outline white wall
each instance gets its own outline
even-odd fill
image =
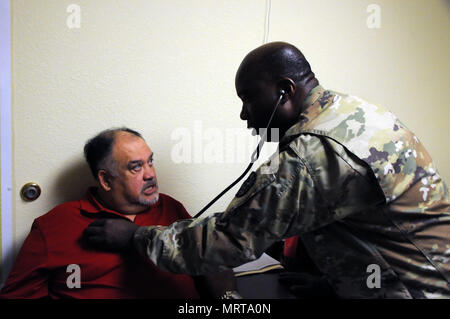
[[[195,124],[201,123],[204,129],[217,127],[224,135],[227,128],[245,128],[245,123],[239,120],[240,104],[234,89],[235,72],[245,54],[263,42],[266,0],[196,1],[168,0],[164,1],[108,0],[13,0],[12,5],[12,65],[13,123],[14,237],[18,247],[29,229],[33,218],[38,217],[60,202],[80,198],[92,180],[81,155],[85,141],[99,131],[109,127],[126,125],[142,132],[156,156],[156,166],[161,190],[183,202],[190,213],[194,214],[216,194],[237,177],[246,166],[245,162],[218,164],[195,163],[174,164],[169,156],[176,141],[171,140],[171,134],[180,127],[187,127],[193,134]],[[450,182],[450,169],[448,163],[449,110],[449,5],[445,0],[377,0],[381,10],[381,29],[369,29],[365,23],[369,15],[365,8],[375,1],[355,0],[326,0],[306,1],[272,0],[269,41],[283,40],[297,45],[309,59],[318,78],[326,88],[357,95],[372,102],[386,106],[399,116],[423,141],[436,161],[443,177]],[[24,203],[18,195],[21,186],[29,181],[38,182],[44,190],[40,198],[32,203]],[[74,3],[81,7],[81,24],[79,29],[69,29],[66,24],[68,6]],[[216,211],[224,209],[236,190],[234,190],[214,207]]]
[[[446,0],[341,0],[337,1],[323,0],[307,1],[274,1],[272,19],[271,40],[278,39],[297,44],[308,58],[315,72],[324,87],[346,93],[350,93],[386,107],[393,112],[422,140],[435,161],[442,176],[450,184],[450,172],[448,139],[450,135],[450,94],[450,2]],[[371,14],[365,11],[370,4],[378,4],[381,10],[381,27],[377,29],[368,29],[366,23],[367,19]]]

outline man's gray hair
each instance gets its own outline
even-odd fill
[[[118,128],[113,128],[102,131],[94,137],[88,140],[84,147],[84,153],[86,160],[95,179],[98,180],[98,171],[102,169],[106,170],[110,174],[115,177],[117,177],[117,164],[113,157],[113,147],[115,140],[115,136],[117,132],[127,132],[138,137],[143,138],[141,134],[133,130],[126,127],[122,127]]]

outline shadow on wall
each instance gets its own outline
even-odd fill
[[[443,0],[445,4],[446,4],[448,9],[450,10],[450,0]]]
[[[77,200],[81,199],[86,193],[88,187],[96,185],[96,182],[92,175],[88,165],[83,158],[79,158],[70,165],[67,166],[59,175],[56,179],[54,185],[53,184],[54,195],[57,200],[59,204],[70,201]]]
[[[13,265],[16,258],[16,254],[13,249],[9,249],[5,251],[4,250],[2,258],[2,262],[0,265],[0,272],[1,276],[0,281],[0,289],[1,289],[6,281],[8,275],[10,270],[11,270]]]

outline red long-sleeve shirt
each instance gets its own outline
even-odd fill
[[[94,188],[90,188],[83,199],[59,205],[46,214],[36,219],[18,255],[13,268],[0,294],[0,298],[40,298],[48,296],[52,298],[199,298],[191,277],[169,273],[159,269],[151,263],[140,258],[135,251],[120,253],[98,251],[86,246],[82,239],[82,233],[87,226],[97,218],[114,215],[126,218],[119,213],[103,207],[93,196]],[[137,215],[134,221],[137,225],[169,225],[179,219],[191,218],[182,204],[165,194],[160,194],[159,201],[146,211]],[[78,265],[80,270],[80,288],[68,288],[67,281],[73,282],[74,270],[67,267],[72,264]]]

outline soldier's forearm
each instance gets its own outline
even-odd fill
[[[193,275],[198,275],[207,274],[227,269],[241,264],[248,260],[254,259],[253,256],[248,257],[248,249],[246,250],[247,254],[243,254],[243,246],[242,242],[230,237],[230,234],[217,228],[216,221],[221,214],[217,214],[203,219],[191,219],[178,221],[167,227],[157,226],[150,226],[140,227],[136,232],[133,239],[134,245],[141,255],[149,259],[161,269],[175,273],[181,273]],[[241,240],[245,241],[245,237]]]

